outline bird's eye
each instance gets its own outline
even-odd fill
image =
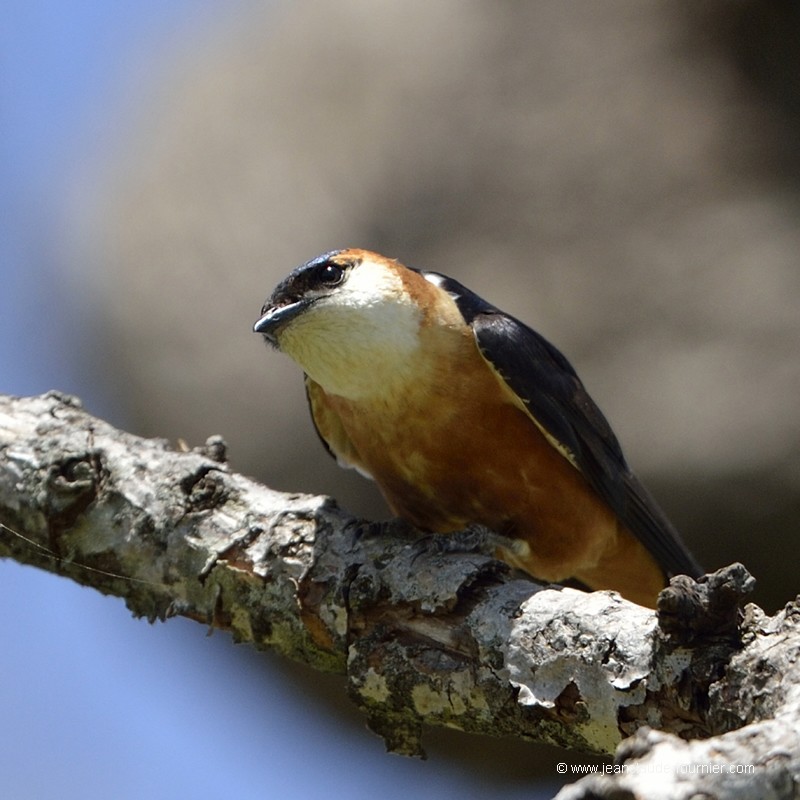
[[[315,277],[317,282],[322,286],[333,287],[341,283],[344,278],[345,272],[343,268],[334,264],[328,263],[322,265],[317,269]]]

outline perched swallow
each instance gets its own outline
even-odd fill
[[[591,589],[615,589],[632,601],[652,607],[667,578],[679,573],[699,577],[701,570],[660,508],[628,467],[615,434],[564,356],[536,332],[445,275],[410,268],[370,251],[350,249],[328,252],[297,268],[274,289],[253,329],[303,368],[313,421],[323,443],[340,464],[375,480],[394,513],[426,531],[448,533],[477,522],[506,538],[497,555],[541,580],[560,582],[573,578]]]

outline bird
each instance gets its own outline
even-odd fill
[[[375,481],[393,513],[421,531],[445,535],[477,525],[497,534],[497,558],[543,582],[576,584],[589,591],[611,589],[639,605],[652,607],[669,578],[682,573],[696,579],[703,572],[660,507],[628,466],[615,433],[564,355],[537,332],[444,274],[413,268],[369,250],[352,248],[329,251],[297,267],[273,290],[253,328],[268,344],[292,358],[304,370],[306,394],[316,432],[337,462]]]

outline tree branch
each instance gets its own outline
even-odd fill
[[[191,452],[173,450],[163,440],[146,440],[118,430],[86,413],[76,399],[50,392],[37,398],[0,398],[0,555],[62,574],[105,593],[121,596],[133,612],[153,620],[182,615],[232,632],[237,640],[274,648],[319,669],[347,674],[352,697],[393,751],[420,755],[422,725],[446,725],[477,733],[516,736],[596,753],[617,753],[609,774],[591,776],[562,791],[562,798],[610,797],[623,788],[641,797],[688,797],[702,785],[735,796],[784,797],[800,783],[800,676],[796,658],[800,608],[793,602],[771,619],[752,604],[740,611],[753,579],[738,564],[700,580],[676,579],[660,598],[658,614],[625,601],[615,594],[541,586],[477,550],[446,552],[441,537],[421,538],[399,521],[378,525],[349,518],[329,498],[277,493],[227,469],[224,444],[217,436]],[[752,773],[723,771],[736,764],[755,765]],[[698,775],[691,764],[712,764]]]

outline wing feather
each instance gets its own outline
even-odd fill
[[[317,434],[328,453],[334,458],[341,467],[354,469],[367,479],[373,479],[363,462],[347,433],[338,414],[328,401],[324,391],[316,382],[306,375],[305,380],[305,386],[313,423]]]
[[[453,296],[466,322],[470,325],[482,356],[522,403],[534,422],[583,475],[624,524],[645,546],[668,575],[686,574],[697,578],[702,571],[659,506],[629,468],[618,441],[605,417],[589,395],[568,360],[551,344],[523,323],[494,307],[453,279],[433,273],[422,273]]]

